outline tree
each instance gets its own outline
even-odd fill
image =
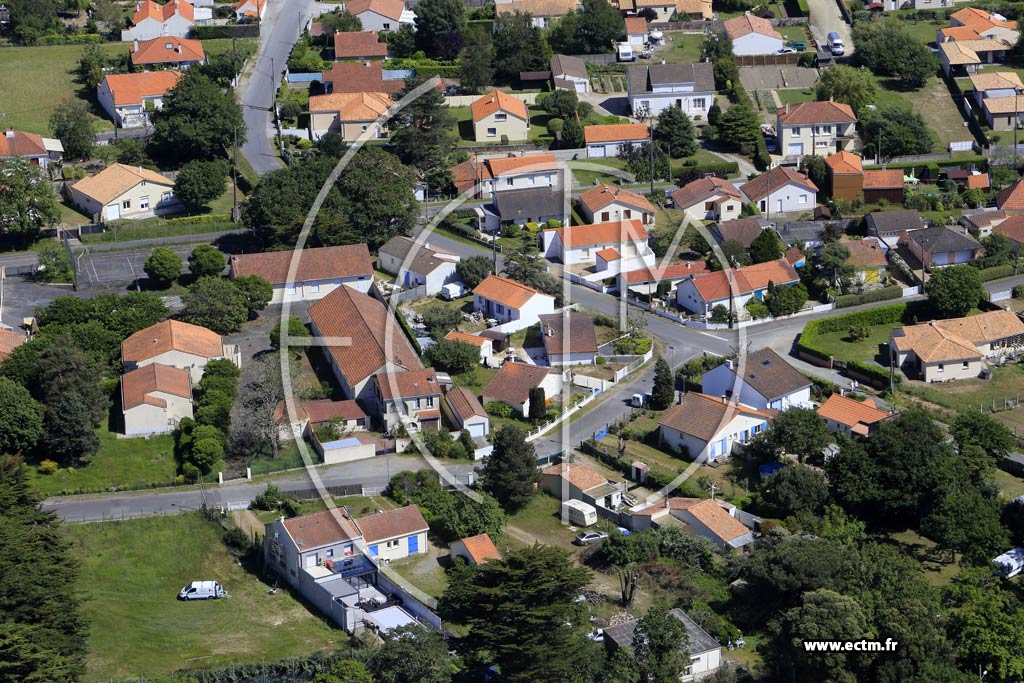
[[[272,353],[262,355],[250,362],[246,380],[238,385],[237,409],[231,423],[231,431],[229,437],[230,451],[234,457],[254,457],[261,453],[277,457],[280,435],[279,424],[275,418],[276,408],[285,398],[280,355]]]
[[[340,11],[336,10],[320,15],[318,20],[329,33],[350,32],[361,32],[363,29],[362,23],[360,19],[347,11]]]
[[[447,372],[461,374],[474,369],[480,362],[480,352],[478,348],[465,342],[454,340],[440,339],[428,350],[426,356],[432,366]]]
[[[231,281],[209,276],[197,279],[183,296],[184,308],[180,317],[187,322],[206,327],[220,334],[237,331],[248,318],[248,307],[245,297]]]
[[[195,210],[203,208],[210,202],[219,197],[225,192],[227,171],[224,164],[220,159],[216,161],[193,161],[186,164],[179,170],[174,186],[174,196],[182,201],[191,209]]]
[[[871,71],[861,68],[856,68],[845,65],[837,65],[824,71],[821,76],[816,89],[816,96],[819,101],[834,101],[848,104],[857,116],[870,104],[874,102],[878,94],[878,87]]]
[[[496,498],[505,510],[510,513],[517,511],[531,499],[535,492],[534,485],[539,482],[540,478],[537,468],[536,454],[533,445],[525,441],[525,432],[517,425],[504,425],[494,434],[492,454],[485,459],[481,475],[481,482],[484,489]]]
[[[0,517],[4,522],[0,537],[0,598],[3,608],[3,622],[0,626],[0,658],[3,680],[48,683],[77,681],[84,672],[88,630],[81,614],[81,593],[75,588],[79,583],[79,562],[68,561],[76,554],[55,513],[41,509],[39,496],[29,481],[26,467],[17,458],[2,458],[0,462]]]
[[[785,251],[786,247],[782,241],[773,229],[765,229],[752,241],[749,252],[753,263],[763,263],[779,259]]]
[[[374,683],[374,679],[365,666],[361,661],[350,659],[339,659],[333,664],[328,672],[319,674],[312,679],[312,683]]]
[[[532,423],[538,424],[546,418],[546,399],[543,387],[532,387],[528,393],[528,400],[529,404],[528,417]]]
[[[49,128],[53,136],[60,140],[64,151],[64,159],[73,160],[87,159],[91,157],[95,143],[95,138],[89,118],[90,114],[88,106],[84,101],[77,99],[65,100],[54,108],[49,119]],[[7,160],[6,167],[10,166],[11,160]]]
[[[1024,619],[1024,605],[1016,595],[1002,585],[988,568],[962,570],[953,580],[953,585],[945,592],[954,609],[950,615],[951,640],[956,644],[957,654],[969,670],[976,671],[980,668],[989,672],[988,676],[997,681],[1009,682],[1020,678],[1024,673],[1024,631],[1019,627]]]
[[[762,485],[761,494],[763,500],[780,516],[804,512],[816,513],[822,508],[828,497],[828,487],[824,476],[814,469],[797,464],[788,464],[767,477]]]
[[[105,51],[97,44],[89,44],[84,47],[80,56],[76,72],[79,80],[87,90],[92,91],[99,86],[104,77],[104,70],[109,64],[109,60]]]
[[[166,158],[182,160],[204,160],[226,156],[227,150],[232,146],[237,130],[237,144],[242,145],[246,139],[246,130],[240,105],[204,74],[189,70],[164,97],[162,108],[153,113],[154,136],[153,144]]]
[[[462,587],[470,604],[475,607],[465,616],[469,632],[468,641],[475,649],[488,652],[500,668],[502,680],[511,683],[559,683],[575,680],[577,671],[586,667],[587,647],[579,626],[587,622],[574,601],[590,581],[590,573],[573,562],[566,551],[555,547],[536,545],[508,552],[503,559],[487,563],[469,577],[469,585]]]
[[[770,282],[765,302],[770,314],[774,317],[794,314],[800,310],[808,299],[808,290],[804,284],[799,282],[791,286],[776,287]]]
[[[977,410],[969,410],[958,415],[950,427],[950,432],[961,451],[969,445],[974,445],[983,449],[990,460],[989,466],[994,466],[996,462],[1012,453],[1015,447],[1014,436],[1007,427],[989,414],[983,413]]]
[[[855,267],[849,263],[850,253],[849,248],[839,241],[829,242],[819,253],[817,257],[817,265],[821,272],[827,276],[829,286],[837,288],[841,293],[847,291],[856,272]]]
[[[400,59],[412,57],[416,51],[415,44],[415,29],[412,25],[406,24],[402,24],[397,31],[388,32],[383,34],[383,38],[387,43],[390,51],[393,53],[394,57]]]
[[[0,377],[0,453],[14,453],[34,447],[43,434],[43,407],[35,401],[26,389],[7,377]]]
[[[460,65],[461,86],[473,92],[478,92],[484,87],[493,82],[495,70],[494,63],[495,51],[493,41],[490,32],[476,27],[471,27],[467,32]]]
[[[287,337],[304,338],[308,338],[312,335],[309,330],[299,317],[290,316],[287,321]],[[282,323],[278,322],[269,333],[269,337],[272,349],[276,351],[281,349],[281,339]],[[289,351],[296,358],[301,357],[303,347],[289,345]]]
[[[849,567],[850,559],[837,544],[820,538],[771,534],[758,541],[742,564],[741,573],[770,607],[796,605],[804,593],[823,588],[835,587],[850,571]]]
[[[36,259],[38,268],[34,275],[34,279],[38,282],[55,283],[69,283],[73,280],[72,264],[66,248],[59,242],[49,240],[40,243],[36,250]]]
[[[50,459],[54,459],[67,466],[88,462],[101,446],[95,427],[88,413],[82,409],[85,399],[76,389],[58,393],[47,403],[44,416],[42,445]]]
[[[190,270],[196,279],[209,276],[219,276],[224,269],[225,265],[225,257],[217,248],[210,245],[201,245],[192,250],[188,260]]]
[[[467,288],[472,289],[476,287],[482,280],[492,273],[492,267],[493,263],[491,259],[485,256],[478,255],[461,259],[456,266],[456,271],[460,278]]]
[[[181,275],[182,259],[175,252],[163,247],[158,247],[153,250],[144,263],[144,270],[149,279],[158,287],[162,289],[169,286]]]
[[[1004,265],[1011,262],[1014,257],[1013,248],[1013,244],[1004,234],[994,232],[982,239],[981,243],[984,248],[984,257],[980,262],[981,267],[986,268]]]
[[[922,520],[921,532],[936,541],[940,549],[963,553],[964,561],[978,565],[985,565],[1007,548],[1009,541],[1007,529],[1001,524],[999,502],[985,497],[978,489],[969,486],[958,490],[950,490],[942,493],[929,514]]]
[[[13,156],[5,159],[3,165],[3,181],[0,185],[0,235],[12,238],[18,243],[27,245],[38,237],[40,230],[57,222],[60,218],[60,212],[54,197],[52,187],[40,168],[21,156]]]
[[[637,624],[633,640],[633,650],[643,683],[677,683],[689,663],[688,649],[688,635],[685,625],[663,606],[656,603]]]
[[[407,625],[394,629],[382,647],[370,658],[368,669],[378,683],[448,683],[452,680],[453,666],[449,658],[447,645],[439,633],[419,625]]]
[[[25,387],[46,406],[48,419],[54,411],[54,407],[65,394],[71,394],[80,403],[74,411],[82,415],[90,430],[95,429],[106,416],[109,402],[99,386],[100,375],[96,366],[69,335],[57,335],[52,338],[52,342],[40,356],[37,379],[38,385]],[[53,418],[60,420],[63,416],[57,411]]]
[[[786,452],[796,455],[803,461],[816,461],[821,459],[823,449],[831,443],[832,438],[825,422],[812,408],[792,408],[776,415],[769,423],[767,430],[767,439],[770,446],[778,452]]]
[[[659,357],[656,362],[654,368],[654,377],[652,390],[650,400],[651,407],[655,410],[665,410],[672,404],[675,398],[675,380],[668,362]]]
[[[929,303],[940,314],[947,317],[964,317],[983,298],[984,292],[978,270],[970,265],[957,265],[933,270],[926,283],[925,288]]]
[[[875,110],[868,109],[859,117],[866,142],[866,156],[870,157],[877,153],[884,159],[898,156],[927,153],[932,147],[932,134],[922,116],[903,103],[898,102],[880,107]]]
[[[502,274],[508,278],[535,288],[558,299],[561,295],[561,283],[547,271],[547,262],[534,250],[523,249],[509,254],[505,257],[504,267]]]
[[[458,55],[462,45],[462,37],[465,33],[466,27],[465,5],[458,0],[424,0],[415,7],[415,31],[414,43],[417,50],[421,50],[431,57],[446,59],[454,59]]]
[[[719,144],[729,149],[750,153],[762,138],[760,126],[760,119],[745,95],[740,101],[733,104],[721,115],[717,128],[717,137]]]
[[[543,109],[554,117],[562,119],[574,118],[577,113],[580,103],[576,92],[572,90],[559,89],[545,95],[541,105]]]
[[[801,160],[800,169],[821,191],[831,192],[831,183],[830,170],[824,158],[816,155],[806,155]]]
[[[656,147],[652,150],[650,143],[645,142],[636,144],[628,142],[620,145],[618,157],[625,162],[626,170],[635,177],[638,182],[645,182],[650,180],[652,176],[656,179],[664,179],[669,177],[671,173],[669,156]],[[563,129],[563,142],[565,135],[565,129]]]
[[[857,47],[854,58],[858,63],[867,67],[872,73],[891,76],[903,87],[913,90],[919,89],[927,83],[928,79],[935,75],[939,67],[938,61],[925,44],[920,41],[898,21],[877,21],[857,22],[853,31],[853,41]]]
[[[457,329],[462,320],[462,313],[457,309],[445,306],[443,304],[437,303],[424,308],[421,313],[421,317],[423,324],[435,339],[439,341],[443,339],[449,331]]]
[[[573,149],[582,148],[585,144],[585,136],[582,124],[574,118],[565,120],[563,128],[561,132],[560,147],[567,149]]]
[[[653,131],[655,141],[667,145],[667,150],[672,158],[690,157],[696,154],[698,147],[695,137],[694,127],[689,117],[682,109],[675,107],[667,107],[659,114]]]
[[[856,600],[829,589],[820,589],[804,594],[801,605],[786,612],[783,617],[779,642],[781,658],[790,661],[797,680],[828,681],[838,683],[856,683],[860,678],[856,673],[866,663],[860,654],[808,652],[804,647],[804,642],[816,640],[853,640],[861,638],[868,632],[868,623],[863,609]]]
[[[413,166],[423,172],[448,167],[457,144],[454,133],[456,122],[445,101],[443,94],[435,88],[430,88],[408,104],[391,118],[389,125],[392,131],[391,143],[402,163]],[[405,88],[393,96],[397,101],[422,84],[427,78],[408,78]],[[430,0],[435,3],[447,3],[458,0]],[[417,6],[417,11],[421,8],[422,4]]]
[[[253,319],[259,311],[263,311],[273,298],[273,287],[268,281],[258,275],[248,275],[250,276],[236,277],[233,282],[245,299],[248,312],[248,318]]]
[[[713,251],[708,255],[713,269],[717,270],[721,269],[745,266],[750,264],[750,259],[745,248],[741,242],[735,239],[727,239],[721,245],[721,250],[727,263],[720,263],[718,255]]]
[[[608,3],[601,0],[583,0],[579,11],[571,11],[555,23],[549,34],[549,40],[553,49],[562,54],[593,54],[607,52],[609,48],[624,32],[624,22],[620,13]]]
[[[533,24],[531,15],[518,12],[511,14],[503,14],[494,19],[494,31],[493,42],[495,53],[494,61],[496,78],[502,83],[509,83],[517,79],[520,72],[542,70],[548,67],[550,51],[540,29]]]

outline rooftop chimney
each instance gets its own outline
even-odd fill
[[[133,40],[133,52],[137,53],[139,50],[139,41],[137,38]]]
[[[13,129],[8,127],[5,131],[5,136],[8,138],[13,138],[15,137],[15,133]]]
[[[182,45],[180,42],[177,44],[176,51],[179,55],[180,54],[182,53]]]
[[[790,112],[790,105],[787,101],[786,108],[786,114],[788,115]]]
[[[723,393],[721,396],[721,400],[723,404],[728,404],[728,400],[727,395]]]

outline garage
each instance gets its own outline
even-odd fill
[[[594,145],[592,146],[588,146],[588,158],[604,158],[606,154],[604,145]]]
[[[119,219],[119,207],[117,203],[113,203],[106,207],[106,215],[105,217],[107,221]]]

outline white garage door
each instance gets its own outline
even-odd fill
[[[803,143],[790,143],[787,150],[787,154],[791,156],[803,156]]]
[[[119,205],[116,203],[106,206],[106,220],[115,220],[119,218]]]
[[[484,424],[479,423],[475,424],[470,424],[466,426],[471,436],[475,438],[485,436],[485,428]]]
[[[606,156],[605,151],[605,147],[602,145],[595,145],[588,148],[588,156],[592,158],[602,158]]]

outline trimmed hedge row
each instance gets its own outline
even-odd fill
[[[868,383],[876,385],[876,388],[883,388],[888,385],[890,378],[889,370],[881,367],[854,360],[846,363],[847,371],[863,376]],[[894,384],[900,384],[902,380],[901,375],[897,374],[894,377]]]
[[[843,295],[836,297],[835,304],[835,308],[839,309],[864,304],[893,299],[901,298],[903,289],[898,285],[892,285],[879,289],[873,290],[859,295],[855,294]]]
[[[855,326],[870,326],[902,322],[907,310],[907,303],[900,303],[808,322],[797,343],[797,349],[811,356],[825,360],[829,360],[832,355],[814,345],[819,334],[824,334],[848,330]]]
[[[393,59],[385,61],[383,67],[390,70],[411,70],[419,77],[426,77],[459,78],[462,69],[459,64],[440,60],[407,58],[405,59]]]
[[[36,46],[78,45],[85,44],[95,44],[107,42],[105,38],[98,34],[82,34],[64,35],[53,34],[43,36],[31,43]]]
[[[168,223],[183,224],[194,224],[232,222],[230,214],[203,214],[203,215],[179,217],[167,219]]]
[[[986,282],[992,280],[1009,277],[1014,275],[1014,267],[1011,265],[1004,265],[979,270],[979,276],[982,282]]]

